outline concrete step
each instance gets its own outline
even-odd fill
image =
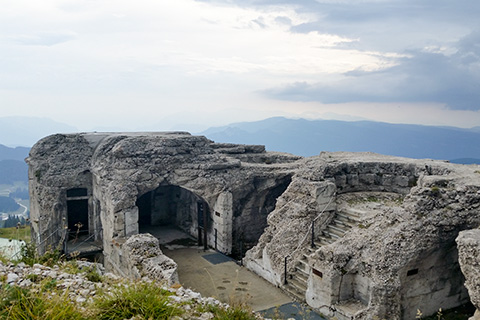
[[[321,243],[322,243],[323,246],[328,245],[336,241],[336,240],[331,238],[325,237],[321,237],[319,238]]]
[[[348,229],[346,228],[341,228],[337,225],[330,224],[327,228],[328,231],[337,235],[340,237],[341,237],[345,234]]]
[[[302,280],[301,278],[295,277],[295,274],[288,282],[289,284],[297,289],[297,291],[305,293],[307,289],[307,282]]]
[[[342,220],[337,217],[335,217],[334,221],[333,219],[334,224],[339,225],[341,225],[345,227],[346,228],[351,228],[357,225],[352,221],[345,218],[345,220]]]
[[[327,227],[327,229],[322,231],[322,232],[325,237],[334,239],[335,241],[341,237],[341,236],[338,235],[334,233],[330,232],[330,231]]]
[[[352,215],[349,215],[349,214],[342,211],[343,212],[337,212],[336,217],[338,219],[347,222],[351,222],[356,223],[360,221],[360,217]]]
[[[299,269],[297,265],[295,268],[295,274],[304,279],[306,280],[304,281],[307,281],[309,276],[308,272],[307,272],[304,270],[300,268]]]
[[[305,302],[305,292],[301,292],[297,290],[298,289],[291,285],[288,283],[282,287],[287,294],[295,300],[302,302]]]
[[[346,207],[342,209],[343,212],[352,217],[361,218],[361,217],[366,215],[366,211],[354,208],[348,207]]]
[[[301,269],[305,271],[306,272],[307,272],[309,265],[308,267],[308,262],[305,260],[298,260],[297,266]]]

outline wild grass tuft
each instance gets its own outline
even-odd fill
[[[171,293],[161,288],[156,283],[136,283],[129,286],[119,285],[115,287],[111,294],[101,296],[95,299],[94,304],[95,319],[106,320],[116,320],[129,319],[140,316],[145,319],[167,319],[171,317],[182,313],[180,308],[170,303],[169,297]]]
[[[87,279],[88,280],[92,282],[101,282],[103,281],[103,277],[99,274],[95,266],[90,266],[86,272],[85,276]]]
[[[80,320],[87,319],[76,306],[67,297],[68,291],[61,295],[52,295],[45,292],[36,293],[16,286],[4,286],[0,293],[0,319],[10,319],[14,320],[21,319],[32,319],[55,320],[67,319],[72,320]]]
[[[34,242],[30,242],[22,246],[20,254],[20,259],[16,262],[23,262],[28,265],[32,266],[37,263],[45,265],[51,267],[56,264],[64,258],[60,250],[56,249],[50,249],[46,251],[43,255],[39,255],[37,252],[36,246]]]

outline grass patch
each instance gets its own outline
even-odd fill
[[[29,242],[31,241],[31,234],[30,227],[28,226],[22,226],[19,228],[15,227],[5,228],[0,228],[0,238],[12,239],[17,240],[22,240],[28,243]]]
[[[167,319],[173,316],[182,314],[182,310],[177,306],[170,303],[170,292],[161,288],[154,283],[137,283],[129,286],[117,285],[111,293],[111,294],[98,297],[94,302],[95,314],[93,318],[103,320],[121,320],[139,316],[143,319]]]
[[[46,251],[43,255],[38,255],[36,248],[35,243],[31,242],[24,245],[21,250],[21,257],[17,262],[23,262],[28,265],[33,266],[33,264],[37,263],[45,265],[51,267],[61,261],[64,257],[58,249],[50,249]]]
[[[68,293],[66,292],[62,295],[50,295],[45,292],[37,293],[15,286],[4,286],[0,293],[0,319],[31,319],[54,320],[68,319],[71,320],[80,320],[87,319],[67,297]]]
[[[86,272],[85,276],[87,279],[88,280],[92,282],[102,282],[103,280],[102,276],[98,273],[96,267],[94,266],[90,266]]]

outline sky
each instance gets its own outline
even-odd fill
[[[369,120],[402,123],[466,127],[480,126],[480,1],[473,0],[187,0],[0,0],[0,117],[18,116],[45,117],[74,126],[80,130],[188,130],[193,132],[234,122],[259,120],[275,116],[312,119]]]

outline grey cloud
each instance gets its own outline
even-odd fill
[[[451,109],[474,110],[480,110],[480,59],[478,43],[475,39],[480,39],[480,34],[476,32],[471,34],[460,41],[457,52],[449,56],[439,53],[433,53],[417,51],[409,51],[410,57],[401,59],[398,65],[381,71],[373,72],[358,71],[345,74],[341,80],[324,83],[316,83],[298,82],[282,88],[267,89],[264,93],[270,97],[283,100],[306,101],[320,101],[324,103],[361,102],[431,102],[446,103]]]

